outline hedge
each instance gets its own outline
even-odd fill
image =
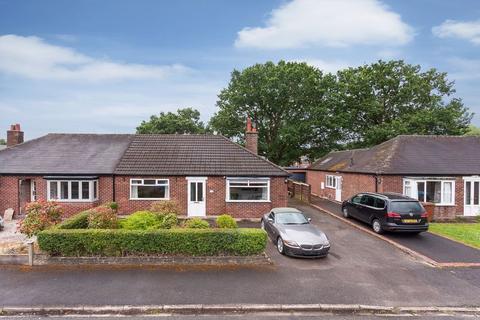
[[[54,228],[38,233],[38,242],[40,249],[52,255],[73,256],[115,256],[138,255],[182,255],[203,256],[226,255],[255,255],[264,251],[267,243],[267,236],[264,230],[251,228],[231,229],[175,229],[153,230],[93,229],[62,229]]]
[[[88,221],[89,211],[83,211],[65,220],[56,226],[57,229],[86,229],[88,226]]]

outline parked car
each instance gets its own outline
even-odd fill
[[[428,230],[428,224],[426,211],[418,200],[400,194],[392,193],[360,193],[343,202],[342,207],[343,216],[347,218],[351,217],[372,225],[373,231],[380,234],[385,231],[395,231],[417,233],[423,232]]]
[[[268,213],[264,215],[261,221],[261,226],[275,243],[279,253],[287,255],[303,257],[324,257],[328,254],[330,247],[329,241],[325,233],[321,231],[311,224],[311,219],[306,217],[302,212],[294,208],[274,208]]]

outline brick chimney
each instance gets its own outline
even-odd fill
[[[249,150],[255,154],[258,154],[258,133],[256,128],[252,126],[252,122],[250,117],[247,117],[247,125],[245,135],[245,147]]]
[[[20,124],[13,124],[15,125],[11,125],[10,130],[7,130],[7,147],[11,147],[24,142],[24,133],[25,132],[21,131]]]

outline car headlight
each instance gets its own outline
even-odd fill
[[[284,243],[289,246],[292,247],[299,247],[299,246],[295,241],[291,240],[284,240]]]

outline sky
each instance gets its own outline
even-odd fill
[[[327,72],[374,62],[378,60],[402,59],[409,63],[421,65],[423,71],[432,68],[449,74],[448,79],[455,82],[456,94],[475,115],[472,121],[476,126],[480,124],[480,0],[312,0],[178,0],[174,1],[148,0],[80,0],[74,1],[0,0],[0,139],[10,124],[20,123],[28,140],[52,132],[133,133],[142,120],[148,119],[150,115],[190,107],[199,109],[205,122],[215,113],[217,95],[228,83],[232,71],[268,61],[304,61]]]

